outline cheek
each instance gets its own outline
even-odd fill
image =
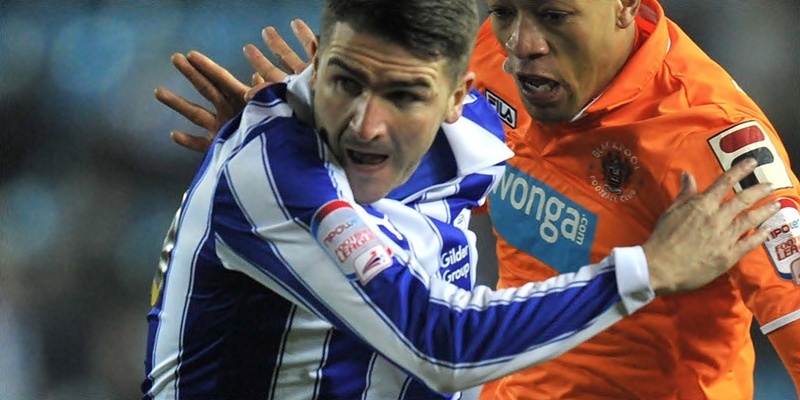
[[[349,114],[348,109],[348,104],[335,98],[327,97],[323,97],[315,102],[316,113],[318,124],[322,124],[330,133],[332,131],[337,132],[341,131],[348,121],[347,118]]]
[[[412,131],[408,131],[404,138],[402,146],[403,149],[404,163],[416,165],[425,153],[429,150],[441,124],[434,125],[428,124],[419,124],[416,129]]]

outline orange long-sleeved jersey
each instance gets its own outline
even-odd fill
[[[504,51],[494,37],[488,20],[480,32],[470,68],[477,74],[477,86],[491,100],[507,127],[507,142],[515,153],[497,189],[489,197],[489,207],[498,242],[500,288],[545,279],[576,266],[598,261],[614,247],[641,244],[679,192],[681,171],[693,173],[701,190],[737,161],[752,156],[761,164],[736,190],[769,180],[778,189],[772,198],[781,198],[782,210],[767,222],[774,231],[763,247],[748,255],[725,276],[692,293],[662,298],[572,351],[544,365],[517,373],[485,386],[481,399],[704,399],[729,400],[753,398],[754,351],[748,330],[754,314],[789,370],[796,384],[800,385],[800,186],[792,171],[784,147],[765,115],[734,81],[669,19],[655,0],[644,0],[637,20],[638,34],[636,51],[611,85],[570,124],[542,125],[532,121],[524,109],[512,77],[503,71]]]

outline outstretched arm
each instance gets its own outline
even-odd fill
[[[470,387],[560,355],[648,303],[652,298],[634,282],[624,282],[637,274],[637,263],[644,261],[636,248],[615,250],[613,255],[599,264],[585,267],[574,274],[565,274],[540,283],[530,283],[521,287],[495,291],[482,286],[471,292],[460,290],[438,279],[431,279],[429,285],[414,275],[414,269],[397,262],[364,284],[355,282],[335,284],[332,276],[326,276],[315,266],[298,265],[296,273],[316,294],[328,291],[365,299],[358,307],[335,307],[330,311],[351,331],[434,389],[447,392]],[[755,167],[751,162],[725,174],[703,194],[697,195],[692,178],[687,175],[681,196],[663,216],[651,236],[644,245],[652,287],[657,293],[666,295],[699,288],[722,274],[740,258],[761,244],[767,233],[762,229],[749,236],[745,233],[760,224],[777,210],[774,203],[749,211],[744,211],[772,191],[766,184],[739,193],[728,202],[723,201],[729,190]],[[337,263],[336,247],[325,243],[327,230],[317,231],[317,240]],[[338,263],[346,274],[354,269],[353,264]],[[356,264],[355,275],[362,278],[370,272],[359,271]],[[324,304],[336,304],[333,299],[320,298]]]
[[[737,166],[703,194],[696,196],[693,181],[689,178],[679,202],[667,212],[644,247],[651,269],[643,268],[644,256],[640,248],[620,249],[602,263],[543,282],[497,291],[482,287],[470,292],[425,274],[413,252],[385,244],[392,241],[375,241],[373,236],[387,238],[353,205],[342,205],[335,209],[321,207],[327,202],[314,202],[319,209],[309,225],[314,237],[293,224],[306,216],[294,215],[292,199],[268,193],[270,187],[300,196],[306,205],[309,195],[317,196],[324,185],[253,168],[253,164],[232,159],[226,171],[231,193],[238,193],[237,204],[248,217],[240,222],[220,220],[216,250],[226,267],[241,270],[268,287],[325,318],[339,329],[350,332],[437,391],[448,392],[474,386],[554,357],[581,343],[652,300],[651,288],[665,294],[696,288],[725,272],[730,265],[765,239],[765,232],[742,236],[775,212],[774,204],[741,213],[770,191],[766,185],[758,185],[722,202],[732,186],[751,172],[754,164]],[[271,135],[270,140],[242,149],[242,154],[260,158],[256,165],[286,165],[310,151],[299,149],[294,154]],[[376,255],[367,262],[349,249],[374,249]],[[261,248],[273,255],[259,262],[262,253],[247,248]],[[329,173],[318,173],[316,179],[330,179]],[[285,210],[267,215],[263,210]],[[313,195],[303,188],[316,187]]]

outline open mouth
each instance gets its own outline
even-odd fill
[[[518,75],[517,78],[520,83],[526,91],[533,93],[548,93],[554,91],[560,87],[560,83],[551,79],[539,76],[526,76]]]
[[[348,157],[354,164],[361,165],[378,165],[384,162],[388,159],[388,155],[373,153],[361,152],[349,149],[346,152]]]

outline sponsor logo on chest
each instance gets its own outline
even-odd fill
[[[516,248],[534,256],[560,272],[570,272],[589,262],[591,247],[597,225],[597,216],[546,184],[508,164],[499,184],[490,195],[490,212],[494,227],[504,240]]]
[[[589,166],[589,183],[597,194],[605,200],[617,203],[630,201],[638,195],[638,189],[642,184],[637,172],[641,168],[640,160],[631,149],[620,143],[613,141],[606,141],[596,146],[592,152],[593,160]]]
[[[467,243],[457,243],[453,240],[446,240],[439,261],[439,268],[435,274],[438,278],[467,290],[471,289],[472,284],[471,273],[471,265],[469,254],[469,247]]]
[[[457,249],[453,248],[441,255],[441,267],[446,268],[459,262],[465,259],[468,255],[468,247],[460,245]]]
[[[470,264],[468,263],[458,268],[452,269],[444,269],[437,272],[437,276],[441,279],[449,283],[457,283],[457,281],[464,278],[469,279],[470,277]]]

